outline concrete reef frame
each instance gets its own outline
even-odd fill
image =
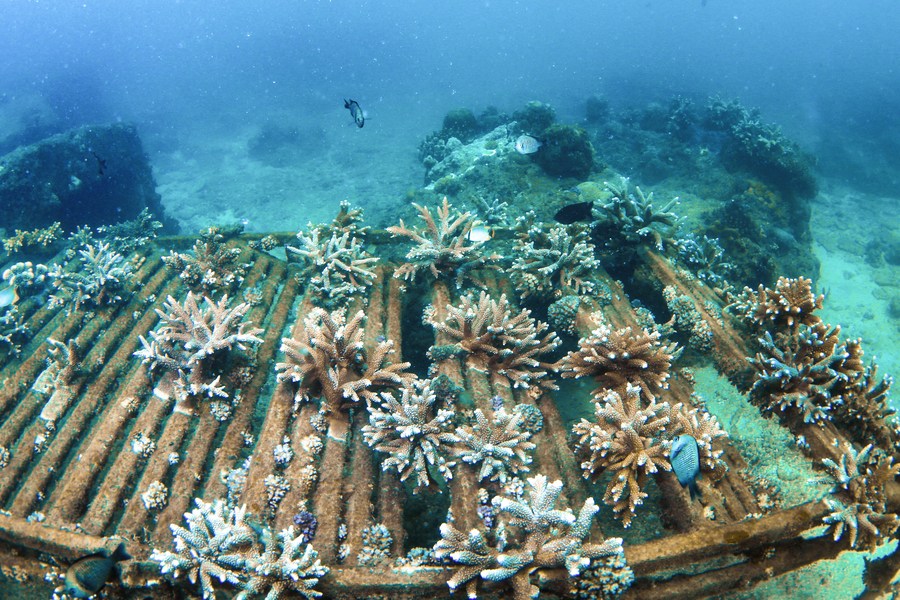
[[[123,537],[134,560],[122,564],[122,597],[178,598],[182,595],[148,558],[153,547],[168,549],[171,543],[170,524],[179,523],[195,497],[226,497],[226,486],[219,474],[232,468],[251,442],[252,459],[240,500],[255,515],[271,514],[273,530],[290,526],[297,506],[306,505],[319,521],[314,546],[330,571],[317,586],[327,599],[385,595],[394,598],[448,598],[453,566],[360,566],[357,561],[363,530],[373,522],[383,523],[393,536],[392,558],[403,557],[405,493],[396,471],[383,472],[360,431],[367,422],[365,411],[331,413],[320,453],[308,451],[300,442],[315,432],[310,419],[318,409],[308,402],[292,413],[294,389],[291,382],[275,382],[274,366],[282,337],[301,328],[313,300],[303,295],[288,264],[243,246],[240,262],[253,262],[234,298],[251,289],[260,296],[246,317],[266,332],[255,353],[257,365],[230,420],[220,423],[207,409],[187,416],[152,395],[156,379],[132,355],[159,320],[152,309],[169,295],[182,300],[187,292],[175,273],[163,266],[160,249],[145,250],[147,258],[135,273],[138,293],[88,320],[82,311],[52,312],[30,300],[19,306],[35,335],[20,356],[0,368],[0,446],[12,449],[10,461],[0,472],[0,561],[3,575],[39,585],[47,571],[47,554],[66,562],[114,545],[113,537]],[[702,498],[692,504],[672,473],[655,475],[663,497],[659,507],[645,506],[639,511],[662,510],[670,527],[661,539],[625,547],[625,556],[637,579],[624,597],[700,598],[744,588],[850,549],[847,538],[834,543],[820,525],[831,509],[823,500],[764,514],[742,472],[747,463],[736,448],[726,444],[724,458],[730,468],[720,480],[700,479]],[[438,371],[466,390],[483,411],[498,394],[508,404],[535,404],[543,414],[544,427],[531,439],[537,446],[530,472],[565,481],[566,504],[579,507],[588,495],[563,419],[549,393],[518,389],[458,358],[440,362]],[[713,331],[713,358],[722,375],[739,376],[751,351],[730,316],[709,315],[709,306],[722,306],[724,299],[703,283],[686,275],[657,252],[640,255],[648,273],[692,300]],[[45,399],[31,388],[43,368],[49,339],[79,341],[85,373],[72,390],[73,397],[40,451],[32,441],[47,430],[39,415]],[[366,309],[366,339],[373,346],[380,335],[396,342],[395,361],[424,361],[425,357],[399,356],[405,323],[421,322],[405,316],[401,280],[391,277],[390,265],[378,266]],[[280,471],[290,482],[299,480],[308,464],[316,465],[319,480],[310,486],[292,485],[272,515],[264,479],[277,470],[274,450],[287,437],[297,455]],[[449,484],[456,529],[477,527],[477,474],[460,469]],[[844,443],[848,438],[829,423],[796,425],[818,458],[841,459],[833,440]],[[619,283],[606,276],[602,278],[613,294],[602,312],[613,328],[640,327],[628,298]],[[538,573],[542,591],[571,598],[569,576],[563,568]],[[167,505],[155,514],[145,509],[140,495],[156,480],[169,489]],[[439,281],[430,285],[429,300],[440,318],[459,293]],[[481,277],[480,283],[496,297],[513,294],[511,281],[496,270]],[[681,377],[671,377],[667,402],[690,404],[691,385]],[[155,451],[145,457],[131,450],[133,438],[141,432],[155,442]],[[582,302],[575,325],[584,334],[590,330],[591,302]],[[505,585],[481,582],[479,598],[505,597]],[[900,511],[900,485],[887,487],[888,509]],[[189,246],[189,239],[158,240],[166,249]],[[392,244],[386,233],[371,232],[374,244]],[[897,571],[900,561],[895,553],[881,564]],[[355,550],[339,561],[342,542]],[[715,511],[715,522],[702,517],[706,506]]]

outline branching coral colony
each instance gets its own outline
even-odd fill
[[[429,352],[435,362],[454,356],[461,356],[471,361],[475,367],[496,376],[505,377],[514,388],[526,388],[537,386],[538,390],[556,388],[548,373],[553,365],[541,361],[539,357],[552,351],[560,344],[556,334],[548,331],[547,325],[530,317],[530,311],[524,310],[514,315],[504,294],[497,300],[492,299],[486,292],[482,292],[477,302],[471,294],[464,296],[459,305],[451,305],[447,307],[448,316],[442,321],[436,319],[433,307],[426,311],[425,322],[432,325],[436,331],[447,335],[454,343],[444,346],[433,346]]]
[[[755,373],[750,396],[766,411],[776,412],[788,418],[797,417],[808,423],[820,423],[830,420],[844,426],[855,443],[867,444],[873,441],[891,455],[900,449],[900,432],[886,398],[894,379],[888,376],[878,381],[876,364],[865,367],[862,359],[863,353],[860,340],[840,341],[840,328],[827,326],[814,312],[822,307],[824,297],[813,294],[811,280],[780,278],[774,289],[760,287],[756,292],[746,287],[739,296],[732,296],[729,309],[742,317],[760,336],[760,351],[750,361]]]
[[[366,292],[375,280],[374,264],[380,260],[364,250],[364,238],[365,228],[358,227],[357,222],[362,219],[362,209],[349,209],[349,203],[344,201],[337,216],[330,225],[308,225],[306,232],[298,232],[297,237],[300,242],[298,246],[285,245],[289,262],[293,259],[299,260],[303,268],[299,276],[302,281],[307,282],[316,299],[328,308],[336,308],[354,298],[366,298]]]
[[[227,419],[231,412],[231,406],[223,401],[238,401],[228,391],[221,377],[231,372],[236,365],[250,359],[235,352],[247,350],[250,344],[257,344],[263,341],[257,336],[264,331],[243,320],[250,307],[248,303],[240,303],[229,309],[226,295],[218,303],[204,297],[205,307],[201,308],[194,293],[189,292],[183,304],[169,296],[162,310],[155,310],[160,318],[160,326],[150,334],[151,340],[139,337],[143,348],[133,353],[153,370],[160,368],[170,375],[157,388],[156,393],[163,401],[173,396],[178,400],[177,409],[192,413],[192,405],[198,397],[218,398],[209,406],[219,420]]]
[[[346,308],[329,312],[320,308],[314,308],[306,316],[298,338],[282,338],[282,347],[286,360],[276,365],[278,381],[290,381],[299,385],[294,404],[321,396],[324,402],[324,409],[329,412],[348,408],[364,400],[373,402],[378,400],[377,388],[398,388],[408,383],[415,376],[407,371],[409,363],[392,363],[390,357],[394,353],[393,342],[389,340],[378,342],[370,354],[365,347],[363,325],[366,313],[359,311],[348,320]]]
[[[251,526],[244,507],[229,507],[221,499],[209,504],[196,498],[197,508],[184,515],[187,528],[171,524],[175,552],[154,550],[150,559],[160,564],[161,572],[177,579],[184,573],[192,584],[199,584],[203,599],[217,598],[217,588],[241,590],[235,598],[263,597],[274,600],[284,597],[320,598],[322,594],[314,588],[329,571],[318,559],[318,554],[302,533],[295,534],[293,526],[276,533],[267,526]]]
[[[514,258],[511,267],[510,277],[521,297],[533,296],[546,299],[568,295],[589,294],[594,291],[595,283],[592,279],[593,271],[599,263],[594,256],[594,247],[588,240],[588,235],[583,226],[575,225],[569,227],[555,226],[546,231],[542,228],[529,228],[518,236],[513,251]]]
[[[409,250],[406,256],[408,262],[400,266],[393,276],[412,281],[421,270],[428,270],[435,279],[453,279],[460,288],[465,279],[470,276],[472,271],[498,259],[496,255],[486,256],[478,250],[483,242],[470,242],[469,237],[475,221],[471,213],[451,213],[451,206],[445,197],[441,206],[437,210],[437,222],[428,207],[413,204],[424,224],[424,229],[409,229],[401,218],[399,226],[391,226],[386,229],[394,236],[402,236],[410,239],[417,244]]]
[[[540,591],[531,581],[530,576],[539,569],[565,568],[572,577],[577,577],[598,561],[623,554],[621,538],[610,538],[598,543],[585,543],[590,532],[593,518],[599,509],[591,497],[586,501],[577,516],[569,509],[562,510],[555,508],[563,488],[562,481],[550,482],[541,474],[528,479],[528,488],[523,497],[494,496],[492,503],[500,515],[497,523],[487,532],[477,529],[467,532],[459,531],[450,523],[444,523],[440,529],[442,539],[434,546],[436,558],[448,558],[460,566],[447,584],[452,591],[465,584],[469,598],[476,598],[478,578],[495,582],[509,580],[515,600],[524,600],[537,597]],[[626,580],[631,577],[630,570],[623,566],[618,575]]]
[[[246,266],[237,262],[242,252],[240,248],[230,247],[226,244],[226,237],[219,227],[211,227],[200,232],[200,236],[194,243],[192,254],[173,252],[163,258],[164,263],[170,268],[178,272],[181,279],[192,291],[205,293],[230,291],[242,282],[246,271]]]

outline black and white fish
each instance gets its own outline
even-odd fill
[[[540,141],[531,136],[522,134],[515,140],[515,148],[518,153],[525,155],[532,154],[538,151],[542,145]]]
[[[349,110],[352,117],[358,128],[364,127],[366,118],[364,113],[357,101],[344,99],[344,107]]]
[[[76,598],[88,598],[99,592],[108,581],[117,562],[132,558],[125,549],[124,543],[120,543],[112,554],[104,553],[99,553],[86,556],[79,559],[68,568],[65,575],[65,593]]]
[[[673,440],[670,452],[670,461],[673,471],[682,487],[688,487],[692,500],[699,494],[699,489],[696,483],[696,479],[699,474],[699,448],[696,440],[693,436],[686,434],[681,434]]]

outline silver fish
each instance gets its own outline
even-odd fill
[[[112,554],[103,553],[93,554],[80,558],[67,569],[65,576],[65,593],[76,598],[88,598],[99,592],[107,582],[115,567],[117,562],[131,558],[125,549],[124,543],[120,543]]]
[[[700,493],[696,483],[696,479],[699,474],[699,448],[696,440],[692,435],[682,434],[674,439],[670,451],[670,461],[673,470],[681,486],[689,488],[692,500]]]
[[[472,227],[467,236],[469,241],[474,242],[485,242],[493,238],[493,230],[484,225],[479,224]]]
[[[358,128],[364,127],[365,123],[365,116],[364,112],[356,101],[351,99],[349,101],[345,99],[344,102],[344,107],[349,110],[352,117]]]
[[[518,153],[526,155],[535,153],[541,148],[541,142],[532,136],[522,134],[515,140],[515,148]]]
[[[0,309],[11,306],[17,302],[18,296],[15,287],[11,285],[5,288],[0,289]]]

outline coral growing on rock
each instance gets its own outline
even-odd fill
[[[540,569],[565,568],[571,577],[577,577],[600,559],[622,554],[622,538],[608,538],[599,543],[586,543],[594,516],[599,509],[591,497],[587,499],[577,516],[569,509],[562,510],[555,508],[563,487],[562,481],[548,482],[544,475],[529,478],[525,498],[495,497],[492,502],[504,524],[495,528],[508,532],[492,542],[484,532],[474,528],[467,533],[458,530],[449,523],[442,524],[440,530],[442,539],[434,546],[436,558],[450,558],[459,567],[447,584],[452,591],[465,584],[469,599],[477,597],[477,578],[495,582],[508,580],[512,588],[512,597],[516,600],[524,600],[537,597],[541,590],[530,582],[531,575]]]
[[[183,402],[202,396],[228,398],[229,394],[221,383],[221,376],[227,374],[228,353],[234,349],[247,350],[249,344],[258,344],[263,341],[257,336],[263,331],[242,320],[251,306],[243,302],[229,309],[227,295],[216,303],[206,296],[204,309],[197,304],[197,296],[189,291],[183,305],[169,295],[163,309],[155,310],[160,318],[160,326],[150,334],[151,342],[140,336],[142,348],[134,353],[153,370],[158,367],[173,374],[172,390],[179,401]],[[166,395],[166,391],[158,390],[158,394]]]
[[[485,266],[490,261],[498,257],[486,256],[478,250],[482,242],[470,242],[469,235],[474,224],[474,217],[469,212],[451,214],[451,206],[445,196],[442,205],[436,210],[437,222],[428,207],[413,204],[424,224],[423,229],[409,229],[401,218],[399,226],[391,226],[386,229],[394,236],[401,236],[409,238],[416,244],[408,251],[406,258],[409,262],[403,264],[395,272],[394,276],[408,280],[413,280],[419,271],[428,270],[435,279],[454,278],[457,284],[461,286],[464,279],[470,275],[472,270]]]
[[[660,340],[660,332],[643,330],[636,332],[630,327],[614,330],[604,324],[579,341],[579,349],[568,353],[558,364],[561,376],[565,378],[592,377],[600,385],[592,392],[596,397],[611,389],[624,396],[628,385],[638,386],[648,400],[652,400],[661,391],[667,389],[670,363],[676,353],[675,344],[664,345]]]
[[[539,360],[539,356],[553,351],[560,344],[556,334],[548,331],[547,325],[530,317],[530,311],[524,310],[514,315],[505,294],[495,301],[486,293],[482,291],[477,302],[471,294],[464,296],[459,305],[447,305],[447,318],[442,321],[435,320],[434,311],[427,311],[424,322],[431,324],[437,332],[445,334],[453,341],[453,354],[464,356],[473,361],[476,367],[490,373],[507,378],[514,387],[526,388],[535,385],[542,389],[554,389],[555,385],[549,375],[550,365]],[[433,347],[430,352],[433,358],[442,354],[439,347]]]
[[[446,459],[449,450],[441,447],[459,441],[452,433],[454,411],[446,408],[438,408],[431,379],[401,387],[399,401],[391,392],[381,392],[379,401],[369,402],[369,423],[362,430],[365,441],[376,450],[388,455],[382,462],[382,470],[396,470],[400,475],[401,481],[405,481],[412,475],[416,475],[416,490],[430,486],[435,482],[430,469],[436,469],[444,479],[451,479],[453,462]]]
[[[652,396],[644,407],[641,403],[641,388],[628,384],[624,397],[615,391],[610,391],[595,403],[596,423],[583,419],[573,427],[573,433],[577,436],[576,451],[585,459],[581,465],[586,478],[596,478],[602,473],[608,470],[613,472],[613,478],[607,486],[603,501],[613,507],[614,513],[621,518],[625,527],[629,526],[636,509],[647,495],[643,489],[649,475],[661,470],[670,472],[671,466],[667,457],[666,428],[670,421],[670,408],[668,403],[658,404]]]
[[[510,279],[522,298],[533,296],[544,298],[553,298],[571,294],[590,294],[593,290],[592,271],[600,264],[594,257],[594,247],[588,240],[587,232],[577,227],[553,226],[548,232],[541,229],[530,229],[525,235],[520,235],[512,251],[514,257],[510,272]]]
[[[324,398],[326,410],[336,411],[359,403],[363,400],[377,402],[377,388],[399,388],[409,383],[415,376],[406,371],[410,363],[391,363],[390,357],[394,352],[393,343],[390,339],[378,342],[370,354],[365,348],[363,324],[366,314],[360,310],[348,320],[346,308],[329,312],[320,308],[314,308],[306,316],[298,338],[283,338],[281,348],[287,360],[276,364],[278,381],[291,381],[299,385],[295,400],[309,400],[320,395]]]
[[[25,231],[17,229],[13,235],[3,240],[3,246],[8,255],[11,255],[21,251],[27,250],[32,251],[38,250],[45,251],[53,246],[53,244],[61,238],[63,233],[60,222],[54,222],[49,227]]]

